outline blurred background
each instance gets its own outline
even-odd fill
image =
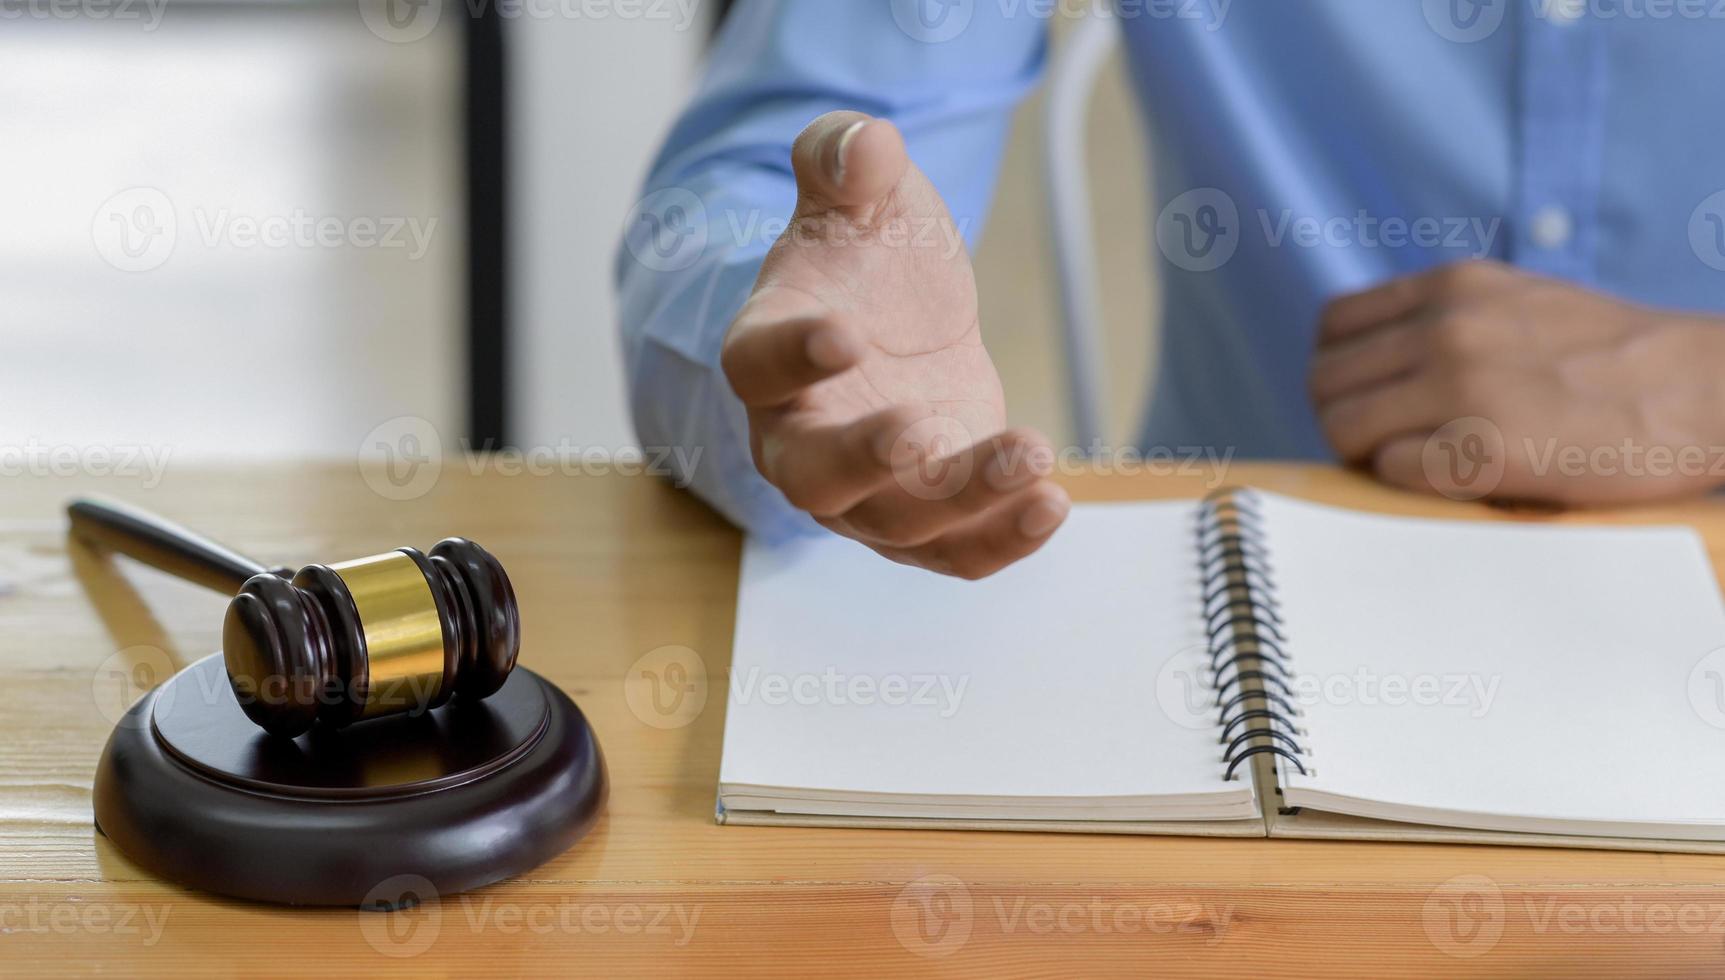
[[[447,451],[508,445],[576,452],[632,446],[612,303],[612,254],[650,158],[693,84],[726,5],[712,0],[637,5],[458,0],[0,0],[0,216],[0,414],[11,474],[21,459],[98,449],[170,454],[174,461],[377,455],[403,415],[428,421]],[[1022,107],[992,217],[976,254],[985,333],[1000,366],[1015,419],[1069,439],[1041,158],[1043,97]],[[1142,134],[1116,58],[1103,72],[1090,109],[1088,170],[1107,196],[1095,204],[1109,367],[1107,435],[1130,438],[1154,355]]]

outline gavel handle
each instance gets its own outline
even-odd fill
[[[84,498],[72,500],[67,506],[72,534],[87,543],[128,556],[180,578],[229,594],[235,593],[248,578],[261,573],[285,574],[287,569],[271,569],[224,546],[147,511],[117,502]]]

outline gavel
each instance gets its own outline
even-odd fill
[[[513,588],[500,562],[476,543],[456,536],[441,540],[427,554],[410,547],[342,562],[271,568],[146,511],[113,502],[79,499],[67,505],[72,533],[87,543],[129,556],[175,576],[231,595],[222,631],[225,668],[235,696],[248,718],[273,735],[292,738],[319,722],[336,727],[391,714],[430,710],[456,697],[480,700],[500,689],[516,662],[520,635],[519,612]]]

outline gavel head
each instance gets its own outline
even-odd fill
[[[456,696],[480,700],[500,688],[517,660],[520,616],[512,586],[500,563],[479,545],[461,538],[447,538],[425,554],[410,547],[342,563],[305,566],[289,579],[277,574],[258,574],[247,580],[228,606],[223,632],[224,658],[234,692],[247,716],[270,733],[293,738],[320,720],[335,727],[384,715],[429,710]]]

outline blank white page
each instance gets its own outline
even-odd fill
[[[1416,520],[1355,513],[1262,494],[1262,507],[1290,656],[1297,674],[1314,777],[1281,766],[1289,803],[1364,815],[1486,829],[1725,839],[1725,703],[1719,700],[1725,648],[1725,613],[1702,542],[1686,528],[1610,528]]]
[[[1077,504],[1062,529],[1036,554],[979,583],[962,581],[891,563],[854,542],[827,535],[773,548],[751,540],[743,557],[721,776],[721,791],[785,796],[777,790],[810,790],[803,798],[848,799],[863,794],[978,802],[1037,799],[1091,800],[1183,795],[1244,805],[1252,799],[1250,781],[1224,782],[1213,709],[1194,675],[1202,653],[1192,503]],[[899,693],[888,704],[887,684]]]

